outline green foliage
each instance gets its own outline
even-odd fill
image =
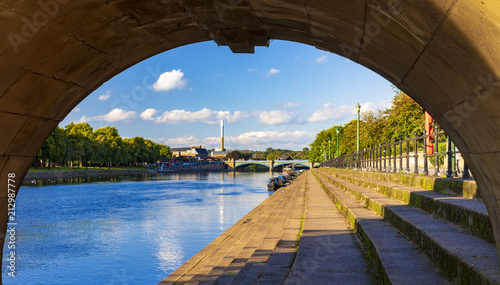
[[[414,132],[421,134],[424,128],[424,112],[422,107],[407,95],[393,86],[394,93],[396,93],[392,101],[392,106],[386,110],[375,113],[371,111],[366,111],[361,114],[360,129],[360,150],[374,146],[381,143],[401,138],[405,138],[408,133],[411,137]],[[329,159],[337,156],[337,136],[336,129],[339,128],[339,156],[345,154],[352,153],[357,151],[357,120],[353,120],[343,125],[337,126],[321,131],[317,134],[314,142],[310,144],[309,160],[312,162],[320,162],[325,160],[325,157]]]
[[[141,137],[126,139],[121,138],[116,128],[109,126],[95,130],[87,123],[80,123],[76,124],[72,122],[64,128],[57,127],[52,133],[43,145],[38,154],[38,160],[48,163],[48,166],[55,163],[62,165],[70,164],[71,166],[75,161],[79,166],[81,162],[87,166],[90,164],[100,166],[105,165],[132,164],[146,162],[153,163],[161,159],[165,159],[171,157],[170,148],[165,145],[156,143],[150,140],[146,140]]]
[[[407,95],[392,85],[394,91],[396,94],[392,101],[392,107],[386,110],[386,119],[383,138],[387,140],[398,139],[406,136],[406,134],[412,135],[415,132],[422,133],[424,128],[424,110],[420,105]]]
[[[241,152],[237,150],[234,150],[230,152],[226,155],[226,157],[224,158],[228,159],[232,159],[236,160],[240,159],[241,155]]]
[[[302,160],[307,159],[309,151],[309,149],[305,148],[301,151],[295,151],[283,149],[274,149],[270,147],[263,151],[259,151],[253,152],[252,157],[252,159],[259,160],[275,160],[282,156],[289,156],[293,158],[291,159],[298,160]]]

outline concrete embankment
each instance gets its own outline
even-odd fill
[[[133,169],[129,170],[97,170],[65,171],[55,171],[33,172],[28,172],[23,180],[32,180],[55,179],[67,178],[90,177],[100,176],[107,175],[124,175],[147,174],[157,174],[159,170],[153,169],[138,169],[136,170]]]
[[[159,170],[155,168],[149,169],[136,169],[120,170],[94,169],[90,168],[86,171],[84,167],[80,170],[66,171],[53,171],[31,172],[27,173],[24,179],[26,181],[36,180],[69,178],[90,177],[103,176],[126,175],[146,174],[151,175],[155,175],[159,173]],[[162,173],[190,173],[213,172],[220,172],[233,171],[225,169],[223,164],[219,164],[217,165],[204,165],[198,166],[198,165],[176,168],[164,168]]]

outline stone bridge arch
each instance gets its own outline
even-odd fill
[[[3,1],[0,6],[0,177],[5,182],[8,173],[15,173],[17,188],[41,145],[58,123],[83,99],[107,80],[129,67],[156,54],[184,45],[211,40],[220,45],[227,45],[235,52],[252,52],[255,45],[267,45],[271,39],[294,41],[306,44],[344,56],[380,74],[416,100],[432,115],[452,138],[463,154],[475,177],[491,218],[498,248],[500,244],[500,114],[497,109],[500,105],[500,1],[448,0],[303,0],[299,1],[237,0],[165,0],[161,1],[139,0],[42,0],[38,1]],[[5,234],[7,218],[8,194],[6,182],[0,186],[0,226],[1,238]]]

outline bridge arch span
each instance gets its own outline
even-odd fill
[[[1,27],[0,62],[0,176],[5,178],[10,173],[16,173],[16,190],[41,145],[61,120],[82,100],[111,77],[146,58],[184,45],[211,40],[239,52],[252,51],[253,44],[266,45],[271,38],[299,42],[341,55],[370,69],[386,78],[421,104],[439,123],[458,146],[475,177],[490,215],[498,248],[500,248],[500,134],[500,64],[500,12],[499,1],[435,0],[403,1],[385,0],[361,0],[273,1],[257,0],[157,1],[135,0],[111,1],[82,0],[78,1],[54,1],[49,6],[37,1],[8,1],[0,6]],[[8,191],[5,183],[0,186],[0,243],[5,235],[7,220]],[[44,15],[42,22],[38,21],[36,15]]]
[[[259,165],[264,166],[268,168],[271,166],[267,163],[261,162],[249,162],[247,163],[240,163],[235,166],[235,168],[247,166],[254,165]]]
[[[288,163],[285,161],[275,161],[273,167],[277,167],[287,165],[293,164],[298,165],[304,166],[310,168],[310,164],[305,162],[298,162]]]

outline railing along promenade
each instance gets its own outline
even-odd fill
[[[352,153],[343,155],[320,163],[321,167],[347,168],[361,170],[385,172],[396,172],[419,175],[420,171],[426,176],[429,175],[429,163],[432,159],[434,170],[434,176],[440,176],[440,157],[446,157],[448,161],[446,175],[449,178],[456,177],[459,171],[458,164],[453,162],[456,156],[461,152],[452,150],[452,142],[446,134],[435,125],[433,134],[425,134],[425,130],[420,137],[415,131],[413,138],[406,134],[406,140],[399,136],[399,140],[387,141],[365,149]],[[447,137],[447,152],[439,152],[439,146],[442,142],[438,140],[443,137]],[[432,137],[433,143],[433,153],[428,154],[426,142],[428,137]],[[464,160],[463,167],[462,178],[466,179],[471,177],[467,166]],[[423,168],[419,168],[419,156],[423,156]],[[419,155],[419,149],[423,151]]]

